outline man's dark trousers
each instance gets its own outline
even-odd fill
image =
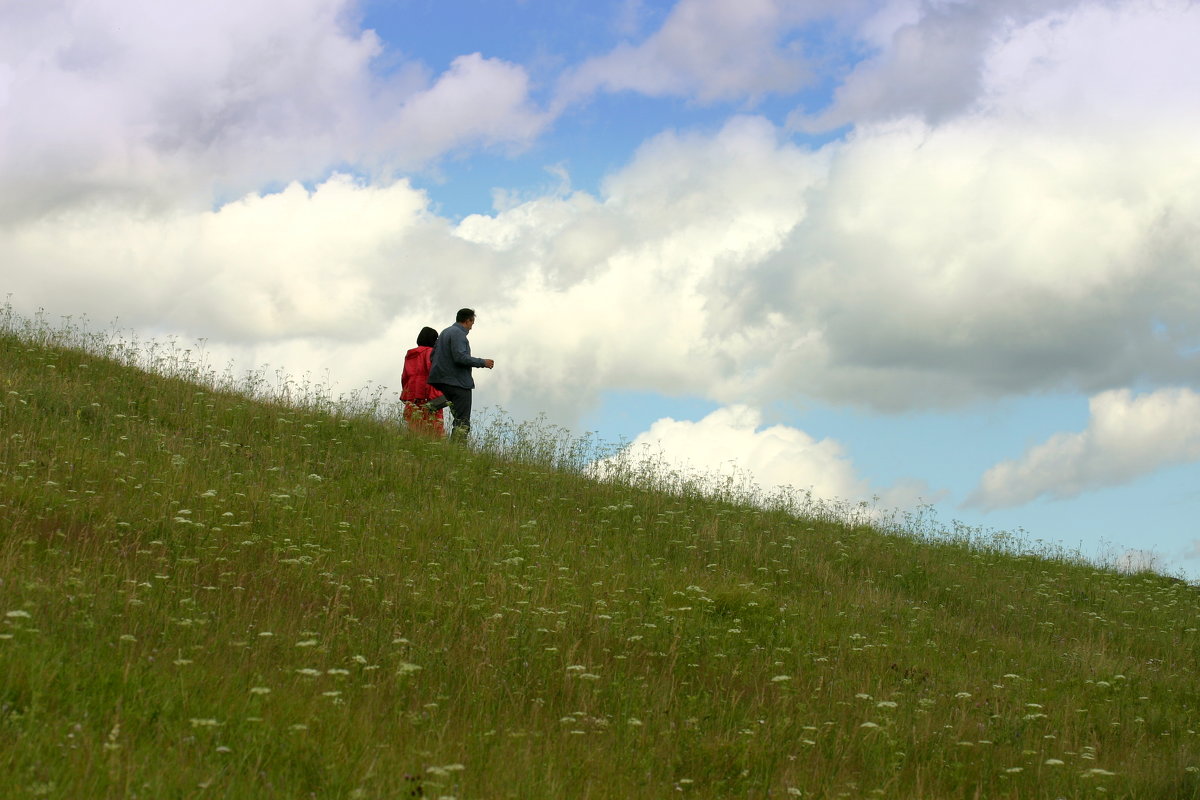
[[[472,390],[448,384],[437,383],[431,385],[443,393],[449,401],[453,422],[451,437],[453,441],[465,441],[469,435],[472,398]]]

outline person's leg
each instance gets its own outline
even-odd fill
[[[440,423],[440,416],[434,416],[440,412],[432,412],[422,405],[416,415],[416,425],[415,429],[422,435],[432,438],[440,438],[443,433]]]
[[[472,401],[472,391],[468,389],[459,389],[451,399],[450,407],[453,418],[453,423],[451,435],[451,440],[463,443],[469,438]]]
[[[413,433],[434,438],[441,438],[444,434],[441,411],[432,412],[424,404],[419,402],[405,401],[404,405],[403,418],[408,429]]]
[[[471,390],[460,387],[444,384],[434,384],[435,388],[442,392],[450,402],[450,408],[453,420],[451,439],[455,441],[464,441],[469,437],[472,394]]]

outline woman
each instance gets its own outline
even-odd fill
[[[431,355],[439,334],[433,328],[423,327],[417,338],[417,346],[407,351],[401,380],[402,388],[400,398],[405,404],[403,417],[410,430],[432,437],[444,436],[443,412],[440,408],[435,411],[428,408],[429,401],[442,397],[442,393],[428,384]]]

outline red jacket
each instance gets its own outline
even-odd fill
[[[429,347],[418,346],[411,349],[406,353],[404,366],[401,379],[402,391],[399,398],[403,401],[415,401],[422,402],[442,396],[441,392],[429,385],[427,381],[430,369],[432,352],[433,348]]]

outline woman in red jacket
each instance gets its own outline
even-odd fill
[[[425,326],[417,337],[417,346],[406,353],[401,381],[402,389],[400,396],[405,405],[403,417],[410,430],[432,437],[444,436],[443,409],[432,411],[427,406],[430,400],[441,397],[442,393],[428,384],[428,378],[433,347],[438,337],[436,330]]]

